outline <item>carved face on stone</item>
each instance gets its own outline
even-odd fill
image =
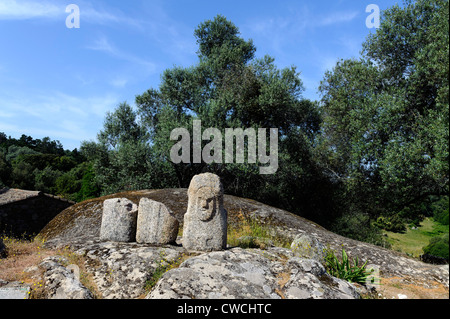
[[[203,221],[206,221],[212,218],[217,208],[217,196],[211,187],[202,187],[197,191],[195,204],[199,219]]]
[[[226,248],[227,228],[227,212],[224,208],[223,202],[224,198],[223,189],[219,176],[211,173],[202,173],[204,174],[195,175],[192,179],[188,189],[188,205],[186,213],[184,216],[183,235],[183,245],[187,250],[202,251],[214,251]]]
[[[205,222],[210,221],[219,211],[223,205],[223,188],[218,176],[210,173],[195,175],[191,181],[188,191],[189,202],[187,213],[194,216],[199,220]]]

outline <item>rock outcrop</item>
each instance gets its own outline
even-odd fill
[[[323,266],[315,260],[295,257],[289,249],[273,247],[267,250],[234,248],[225,251],[213,252],[190,258],[184,262],[177,268],[166,272],[153,290],[146,298],[151,299],[193,299],[279,299],[283,298],[292,299],[357,299],[359,295],[356,290],[350,283],[333,277],[327,274]]]
[[[54,257],[49,257],[43,260],[38,266],[43,270],[43,279],[45,286],[45,290],[44,297],[47,299],[92,299],[93,295],[90,290],[81,284],[79,280],[79,273],[71,270],[70,267],[65,267],[64,264],[68,264],[68,260],[59,256]]]
[[[207,252],[193,256],[180,245],[169,245],[158,247],[143,244],[103,242],[99,240],[103,203],[105,199],[118,198],[127,198],[137,205],[141,198],[148,198],[165,204],[173,213],[182,227],[188,204],[187,189],[166,189],[125,192],[86,201],[75,205],[62,212],[46,226],[40,234],[41,238],[46,239],[46,247],[61,247],[68,246],[86,259],[87,270],[92,276],[103,298],[130,298],[145,297],[147,292],[144,288],[147,282],[153,278],[155,273],[161,270],[161,265],[170,265],[180,258],[187,260],[180,265],[164,274],[148,297],[187,297],[193,294],[207,298],[211,296],[228,298],[233,290],[229,283],[220,279],[235,277],[233,282],[238,286],[245,286],[249,284],[258,296],[289,298],[317,297],[326,298],[336,298],[355,297],[354,293],[343,283],[320,275],[322,270],[314,260],[296,257],[291,250],[267,246],[267,250],[230,248],[217,252]],[[427,264],[397,252],[337,235],[312,222],[283,210],[272,207],[252,200],[223,195],[224,207],[228,213],[228,227],[242,224],[242,219],[257,221],[268,227],[276,236],[285,238],[285,242],[292,242],[297,236],[306,235],[339,253],[344,248],[350,258],[358,257],[361,261],[380,268],[380,276],[398,278],[406,283],[412,283],[428,289],[436,283],[445,287],[448,295],[449,273],[448,265],[440,266]],[[176,286],[177,278],[185,278],[188,272],[195,276],[210,276],[202,286],[200,282],[183,283],[185,291]],[[215,261],[223,262],[220,274],[208,274],[208,267],[213,270]],[[304,278],[314,286],[307,288],[300,286]],[[236,289],[236,297],[247,295],[244,288],[239,294]],[[268,281],[261,285],[257,285],[263,278]],[[247,265],[251,271],[244,271]]]
[[[111,242],[102,242],[98,241],[78,242],[74,242],[69,248],[77,255],[82,256],[85,260],[84,265],[86,272],[92,276],[93,283],[97,288],[99,294],[98,298],[111,299],[135,299],[146,293],[146,283],[154,277],[157,272],[169,265],[176,263],[182,256],[184,251],[181,247],[169,245],[156,247],[148,245],[133,243]]]
[[[326,247],[316,239],[308,235],[303,234],[295,237],[291,245],[291,249],[297,257],[313,259],[319,262],[323,263],[325,259],[326,253],[325,251]]]
[[[159,299],[178,299],[182,298],[207,299],[237,298],[252,299],[301,299],[305,298],[324,299],[354,299],[360,297],[355,287],[349,283],[328,275],[322,265],[315,260],[296,257],[289,248],[271,247],[266,250],[254,249],[231,248],[221,251],[191,254],[179,245],[153,246],[134,243],[112,242],[97,241],[75,242],[69,247],[76,255],[83,256],[86,275],[91,276],[97,291],[96,298],[113,299],[133,299],[138,298]],[[93,297],[68,269],[67,260],[61,257],[50,257],[39,266],[45,269],[44,278],[48,298],[89,299]],[[153,289],[149,288],[148,284],[166,270]]]

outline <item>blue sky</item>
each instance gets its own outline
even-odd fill
[[[376,3],[382,11],[398,1],[376,0],[257,1],[167,0],[162,1],[144,0],[121,1],[117,0],[0,0],[0,131],[17,138],[24,134],[37,138],[49,137],[62,143],[65,149],[79,148],[82,140],[94,140],[102,127],[106,112],[114,110],[119,103],[125,101],[134,106],[134,98],[151,87],[158,88],[161,72],[176,65],[186,67],[197,64],[197,47],[193,32],[200,23],[221,14],[237,25],[244,39],[253,39],[258,56],[271,55],[279,68],[295,65],[300,72],[305,87],[304,98],[319,99],[317,88],[325,72],[333,67],[338,59],[358,57],[365,37],[376,29],[366,28],[366,6]],[[80,8],[80,28],[66,28],[66,7],[73,3]]]

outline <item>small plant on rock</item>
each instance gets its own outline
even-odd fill
[[[147,293],[152,290],[159,280],[166,272],[170,270],[178,267],[184,260],[188,258],[188,255],[182,255],[175,260],[167,260],[163,249],[160,253],[160,258],[156,262],[156,267],[151,271],[152,275],[146,282],[144,288]]]
[[[327,248],[327,253],[325,259],[325,264],[327,272],[332,276],[352,282],[361,284],[365,284],[368,278],[374,270],[372,269],[366,270],[367,261],[361,266],[359,266],[359,260],[357,256],[351,263],[348,256],[344,249],[342,249],[342,262],[337,258],[333,250]]]

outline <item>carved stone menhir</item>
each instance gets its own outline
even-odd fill
[[[227,234],[227,212],[224,208],[223,203],[223,187],[219,177],[215,174],[205,173],[193,177],[188,190],[188,206],[187,211],[184,217],[183,236],[183,247],[189,250],[200,251],[216,251],[226,248]]]
[[[175,242],[178,232],[179,223],[171,210],[162,203],[146,198],[142,198],[139,203],[137,223],[136,242],[155,245],[163,245]]]
[[[103,212],[100,233],[100,239],[106,241],[127,242],[131,242],[135,241],[138,209],[137,205],[125,198],[115,198],[111,199],[105,200],[103,206]]]

